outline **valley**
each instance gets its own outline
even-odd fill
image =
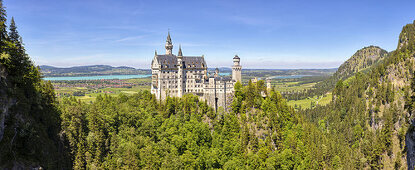
[[[134,94],[141,90],[150,90],[151,79],[147,76],[135,75],[111,75],[107,76],[94,76],[72,77],[47,77],[42,79],[47,81],[51,81],[55,89],[57,97],[60,98],[73,96],[88,103],[93,102],[98,95],[105,95],[117,96],[122,93],[126,95]],[[274,88],[284,94],[293,92],[306,90],[314,88],[314,85],[330,76],[336,69],[325,69],[317,70],[319,69],[307,70],[300,69],[282,70],[255,70],[249,69],[243,71],[242,75],[252,75],[250,76],[243,77],[243,84],[248,84],[250,78],[264,79],[271,78],[271,83]],[[295,100],[291,100],[287,103],[293,107],[297,105],[303,108],[308,108],[311,106],[310,102],[316,102],[315,98],[307,98],[309,99]],[[57,75],[58,73],[51,71],[50,75]],[[329,100],[326,95],[324,101]],[[225,76],[229,73],[220,73]],[[129,77],[144,77],[142,78],[131,78]],[[304,74],[307,76],[301,75],[297,74]]]

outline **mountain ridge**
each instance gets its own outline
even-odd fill
[[[108,65],[90,65],[84,66],[62,67],[58,67],[46,65],[41,65],[39,67],[43,75],[47,77],[69,76],[82,76],[103,75],[116,75],[137,74],[151,74],[151,70],[149,69],[138,69],[131,67],[125,66],[121,66],[115,67]]]
[[[371,45],[370,46],[364,47],[358,50],[350,57],[346,61],[342,63],[332,75],[326,79],[314,85],[313,89],[306,89],[302,91],[293,92],[285,93],[284,97],[290,100],[294,100],[304,99],[310,97],[319,96],[323,95],[327,93],[335,87],[336,83],[340,80],[345,80],[360,71],[364,71],[375,65],[385,58],[389,53],[385,50],[377,46]]]

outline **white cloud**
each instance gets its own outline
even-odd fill
[[[141,39],[147,36],[143,35],[139,35],[141,36],[131,36],[123,38],[116,40],[114,41],[117,42],[122,42],[134,40]]]

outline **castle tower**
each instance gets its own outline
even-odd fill
[[[178,97],[182,97],[183,95],[184,88],[182,87],[185,87],[184,82],[184,69],[183,60],[183,56],[181,48],[181,46],[179,46],[179,50],[177,58],[178,65],[177,63],[178,69],[178,76],[177,74],[178,79],[177,83],[178,87]]]
[[[234,55],[236,56],[233,59],[232,74],[232,80],[237,81],[238,81],[242,82],[241,78],[241,74],[242,66],[240,64],[240,59],[238,55]]]
[[[166,48],[166,55],[172,55],[172,53],[173,45],[171,39],[170,34],[168,31],[168,36],[167,36],[165,48]]]
[[[267,78],[266,81],[267,90],[270,91],[272,89],[271,80],[270,78]]]

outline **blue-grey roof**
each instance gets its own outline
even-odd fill
[[[185,67],[186,68],[207,68],[206,61],[205,63],[204,57],[198,56],[184,56],[183,59]],[[159,64],[163,67],[161,68],[176,68],[177,66],[177,56],[175,55],[156,55],[156,56],[158,63]]]

